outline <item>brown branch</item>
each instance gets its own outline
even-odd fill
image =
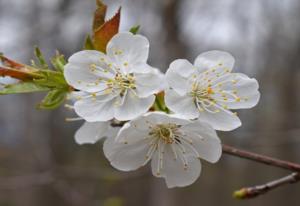
[[[259,154],[243,150],[224,144],[222,145],[223,153],[242,158],[269,165],[280,168],[296,172],[289,175],[279,179],[270,182],[265,184],[252,187],[246,187],[234,192],[233,196],[238,199],[247,199],[256,197],[276,188],[284,185],[289,184],[295,183],[300,181],[300,164],[295,163],[278,159],[264,155]]]
[[[269,182],[268,183],[256,186],[243,188],[239,190],[234,192],[233,196],[238,199],[248,199],[253,198],[266,193],[269,191],[281,186],[288,184],[291,184],[296,183],[300,181],[300,174],[298,173],[293,173],[289,175],[273,181]]]
[[[264,155],[259,154],[239,149],[236,148],[228,145],[222,144],[223,153],[242,158],[247,159],[261,163],[269,165],[276,167],[282,168],[288,170],[298,172],[300,172],[300,164],[295,163],[278,159]]]

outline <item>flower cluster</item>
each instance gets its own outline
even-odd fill
[[[154,176],[164,178],[169,188],[186,186],[192,184],[199,177],[201,170],[200,158],[212,163],[218,162],[222,152],[221,142],[215,130],[230,131],[240,126],[241,122],[236,113],[229,110],[248,108],[255,106],[259,100],[258,83],[244,74],[231,72],[234,65],[234,59],[229,53],[218,51],[210,51],[199,55],[193,64],[183,59],[176,60],[171,63],[165,75],[155,68],[147,64],[147,60],[149,52],[149,41],[143,36],[130,33],[118,33],[109,41],[105,53],[93,50],[86,50],[78,52],[71,56],[64,70],[65,79],[76,91],[73,96],[74,102],[73,108],[78,116],[86,121],[80,129],[75,133],[75,139],[78,144],[94,143],[101,139],[105,138],[103,151],[113,167],[123,171],[135,170],[151,161],[152,172]],[[164,92],[164,101],[159,103],[164,105],[158,109],[154,106],[159,100],[157,93]],[[122,123],[122,127],[115,127],[114,122]]]

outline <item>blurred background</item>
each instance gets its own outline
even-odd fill
[[[78,146],[72,137],[82,122],[67,123],[63,119],[76,115],[64,108],[53,111],[36,111],[35,106],[44,94],[12,95],[0,97],[0,206],[137,206],[190,206],[207,205],[211,206],[224,205],[232,206],[299,205],[300,184],[286,186],[252,200],[244,201],[235,200],[231,196],[233,191],[242,187],[264,183],[288,174],[286,171],[226,155],[215,165],[204,163],[202,175],[192,186],[178,189],[167,189],[163,180],[152,177],[148,167],[135,172],[123,173],[112,168],[102,154],[102,142],[92,145]],[[300,0],[254,0],[250,1],[230,0],[137,0],[112,1],[105,0],[109,7],[108,15],[112,16],[119,6],[122,4],[121,30],[126,30],[137,24],[141,25],[141,33],[147,36],[151,42],[149,63],[165,71],[174,58],[186,58],[191,61],[202,52],[213,49],[224,50],[233,54],[236,59],[235,72],[243,72],[259,81],[262,95],[260,103],[254,109],[239,111],[244,126],[232,132],[219,133],[223,142],[248,150],[300,163],[300,9]],[[95,0],[0,0],[0,51],[11,58],[28,63],[33,56],[33,46],[38,45],[49,59],[57,49],[69,57],[72,53],[81,50],[85,35],[90,32],[95,4]]]

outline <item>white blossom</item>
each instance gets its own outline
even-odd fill
[[[76,143],[81,145],[84,144],[94,144],[99,141],[105,138],[111,138],[116,137],[117,134],[120,128],[118,127],[112,127],[111,125],[111,121],[99,122],[89,122],[85,121],[81,127],[76,131],[75,135],[75,139]],[[68,93],[67,99],[72,103],[78,99],[78,97],[80,97],[87,94],[84,92],[73,92],[75,91]],[[75,117],[73,118],[66,118],[67,121],[81,121],[84,119],[80,117]],[[73,112],[74,108],[73,106],[69,104],[65,104],[65,107],[71,109]]]
[[[106,121],[115,118],[119,120],[129,120],[147,112],[154,102],[155,98],[154,94],[164,89],[164,77],[159,70],[152,67],[146,63],[149,51],[149,41],[144,36],[138,35],[134,35],[130,33],[119,33],[112,38],[107,46],[107,54],[98,51],[90,50],[81,51],[72,55],[69,59],[68,63],[65,67],[64,74],[67,82],[76,89],[83,92],[83,96],[78,96],[74,106],[75,112],[89,122]]]
[[[181,187],[189,185],[196,181],[200,174],[201,170],[200,158],[212,163],[217,162],[221,155],[222,149],[220,141],[215,131],[206,123],[178,118],[172,115],[159,112],[151,112],[132,120],[124,125],[119,132],[116,138],[109,138],[104,144],[104,153],[109,160],[112,166],[123,171],[129,171],[137,169],[151,161],[152,172],[154,176],[164,178],[168,187]]]
[[[166,74],[166,78],[170,88],[166,91],[165,98],[165,102],[169,109],[185,118],[192,119],[198,118],[210,124],[214,129],[226,131],[232,130],[240,126],[241,122],[235,113],[228,109],[237,109],[250,108],[254,106],[258,103],[260,96],[258,82],[254,79],[247,76],[241,73],[231,73],[234,63],[234,58],[228,53],[220,51],[210,51],[201,54],[197,57],[193,65],[185,59],[179,59],[172,62]]]
[[[110,122],[84,122],[84,124],[76,131],[75,136],[75,140],[77,144],[93,144],[104,138],[114,138],[117,134],[119,130],[119,128],[110,126]]]

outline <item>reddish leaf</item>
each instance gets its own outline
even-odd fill
[[[26,81],[26,80],[30,80],[36,77],[40,77],[39,76],[38,74],[31,73],[33,72],[28,72],[20,70],[10,68],[6,67],[1,67],[0,65],[0,76],[7,76],[21,80]]]
[[[109,41],[114,35],[118,33],[120,22],[121,7],[116,14],[111,19],[107,21],[101,26],[96,30],[94,31],[94,35],[93,37],[95,49],[96,49],[105,53],[106,51],[106,46]]]
[[[0,55],[0,57],[1,61],[4,66],[9,67],[16,69],[22,69],[20,68],[24,67],[24,65],[20,63],[19,63],[7,58],[7,57],[2,56],[4,55]]]
[[[105,22],[105,18],[107,7],[101,0],[96,0],[97,8],[94,14],[93,25],[93,31],[95,31],[101,27],[104,23]]]
[[[27,80],[32,79],[39,76],[39,75],[34,73],[38,71],[38,70],[34,68],[27,65],[22,64],[8,58],[2,55],[0,55],[0,59],[2,63],[5,66],[0,66],[0,76],[7,76],[18,79],[23,80]]]

